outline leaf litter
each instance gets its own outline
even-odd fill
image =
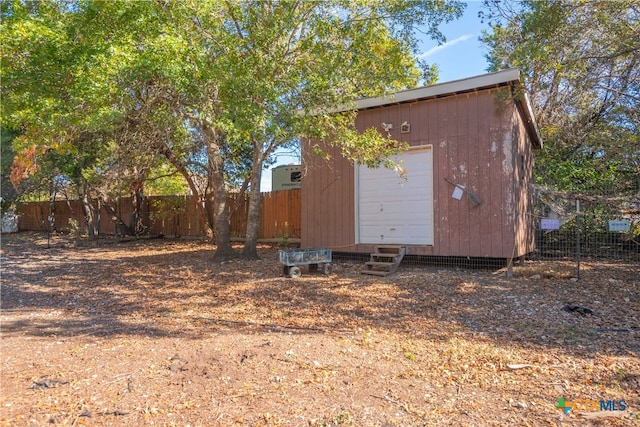
[[[396,274],[385,278],[359,275],[361,264],[345,262],[336,264],[330,276],[305,272],[299,279],[283,278],[275,247],[261,247],[258,261],[235,259],[220,265],[212,262],[212,247],[201,242],[170,239],[95,245],[57,235],[48,249],[45,235],[19,232],[2,238],[2,346],[1,425],[313,425],[599,425],[636,426],[640,412],[640,339],[640,285],[635,265],[604,262],[590,263],[579,282],[571,281],[571,264],[526,262],[508,279],[502,272],[402,266]],[[554,406],[560,397],[566,400],[625,400],[626,411],[572,412],[565,414]],[[589,308],[589,315],[583,310],[562,310],[567,307]]]

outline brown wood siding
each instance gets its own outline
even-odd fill
[[[516,194],[517,200],[517,212],[516,241],[518,256],[522,256],[535,251],[535,224],[533,192],[532,194],[534,158],[532,145],[524,124],[519,115],[515,111],[513,117],[514,129],[516,133],[517,149],[516,167],[517,171],[516,177],[518,184],[518,190]]]
[[[373,126],[382,132],[381,123],[392,123],[391,136],[412,146],[431,145],[433,149],[434,228],[434,246],[408,246],[408,254],[447,256],[462,256],[508,258],[526,253],[532,248],[532,224],[527,213],[530,207],[528,186],[531,180],[533,156],[530,142],[513,101],[496,95],[506,88],[486,90],[393,106],[386,106],[360,111],[355,122],[360,131]],[[303,146],[303,159],[307,172],[302,184],[302,243],[304,247],[322,246],[344,251],[369,252],[372,245],[355,245],[355,202],[354,169],[335,148],[328,149],[331,157],[329,162],[310,154],[309,143]],[[446,181],[447,177],[464,186],[483,200],[479,206],[473,206],[466,194],[460,201],[451,197],[454,187]],[[518,161],[522,152],[525,162],[524,180],[520,184]],[[400,134],[400,126],[405,120],[411,125],[411,133]],[[331,191],[319,191],[331,182]],[[342,177],[333,183],[331,177],[337,174]]]
[[[353,166],[344,158],[340,154],[339,150],[329,147],[325,149],[330,157],[328,161],[317,155],[312,154],[309,143],[305,143],[303,150],[303,156],[304,174],[301,185],[301,220],[302,228],[301,237],[303,247],[330,247],[347,251],[352,250],[355,236],[354,189],[354,175]]]
[[[485,180],[483,170],[480,159],[480,145],[478,139],[479,130],[480,128],[479,115],[472,112],[478,112],[478,96],[474,94],[466,94],[465,99],[467,106],[467,126],[466,141],[468,153],[468,177],[469,189],[480,198],[481,190],[481,186]],[[469,225],[468,229],[469,243],[469,253],[476,254],[482,254],[483,242],[481,235],[482,218],[480,214],[484,211],[482,204],[476,207],[470,207],[469,211]]]
[[[491,184],[492,204],[492,229],[495,233],[495,237],[492,242],[492,252],[496,257],[508,258],[512,256],[514,249],[514,218],[513,155],[514,143],[512,139],[511,116],[504,113],[505,106],[495,104],[494,108],[495,112],[491,117],[491,149],[492,155],[491,174],[492,180]]]
[[[478,154],[475,161],[478,168],[478,174],[475,184],[477,187],[477,196],[481,199],[482,203],[474,209],[475,222],[474,226],[478,231],[480,243],[478,252],[473,252],[483,257],[492,257],[493,237],[492,222],[493,212],[491,208],[493,200],[491,192],[492,186],[492,176],[491,172],[492,168],[490,133],[491,117],[494,108],[493,105],[487,105],[487,95],[483,94],[479,94],[476,98],[476,107],[477,127],[474,141],[478,148]]]

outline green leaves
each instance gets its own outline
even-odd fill
[[[3,126],[20,131],[20,137],[13,140],[17,155],[15,180],[23,180],[36,174],[63,174],[78,186],[106,193],[138,187],[145,178],[163,176],[168,161],[187,179],[191,191],[199,191],[197,183],[222,172],[206,156],[219,151],[227,165],[218,183],[235,182],[255,176],[275,148],[293,144],[301,138],[331,138],[351,160],[377,166],[402,147],[373,128],[360,135],[355,129],[353,113],[330,114],[359,97],[381,95],[416,85],[421,75],[412,55],[416,46],[415,27],[427,25],[427,34],[440,40],[439,25],[459,16],[464,6],[459,2],[401,0],[365,1],[328,0],[323,2],[277,1],[220,2],[211,0],[159,1],[56,0],[43,2],[6,1],[2,3],[2,100],[0,114]],[[179,188],[169,182],[157,188]]]
[[[531,94],[547,151],[537,156],[537,172],[539,181],[565,189],[591,190],[605,186],[614,190],[633,193],[638,191],[638,181],[631,176],[640,172],[640,147],[638,143],[638,102],[640,98],[640,68],[637,63],[640,50],[640,10],[635,2],[625,1],[562,2],[558,1],[526,1],[519,4],[489,0],[485,2],[490,8],[489,18],[494,19],[494,27],[483,38],[491,49],[489,58],[494,70],[506,67],[519,67],[526,76],[525,84]]]

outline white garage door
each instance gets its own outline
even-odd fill
[[[401,178],[395,171],[384,167],[373,169],[362,166],[356,167],[357,231],[356,242],[372,244],[405,244],[432,245],[434,240],[433,205],[433,164],[431,147],[414,149],[400,155],[394,160],[406,169],[406,179]]]

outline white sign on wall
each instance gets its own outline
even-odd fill
[[[457,200],[461,200],[463,193],[465,187],[461,185],[456,185],[451,197]]]
[[[560,220],[558,219],[549,218],[545,219],[541,219],[541,229],[544,230],[558,230],[560,227]]]
[[[626,232],[630,231],[630,221],[626,220],[609,220],[609,231],[614,232]]]

